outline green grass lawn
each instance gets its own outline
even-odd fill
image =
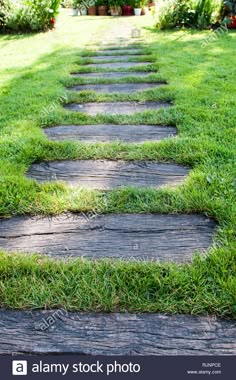
[[[204,257],[195,256],[193,263],[181,266],[151,262],[124,263],[106,260],[96,261],[83,260],[55,262],[45,257],[0,253],[0,303],[1,307],[20,308],[64,307],[69,310],[146,311],[196,314],[200,313],[231,317],[236,317],[235,178],[236,68],[234,64],[234,54],[236,47],[236,34],[232,32],[224,34],[203,48],[202,43],[211,32],[198,32],[180,31],[163,33],[145,25],[149,19],[143,17],[131,18],[143,31],[143,52],[149,54],[152,61],[145,69],[155,68],[158,72],[150,75],[149,81],[167,80],[168,86],[136,94],[115,94],[107,95],[86,91],[79,94],[67,91],[66,86],[89,82],[83,79],[69,77],[69,73],[84,68],[81,64],[90,61],[91,52],[85,49],[86,43],[91,43],[100,33],[101,39],[106,33],[106,28],[119,21],[111,18],[95,17],[71,18],[66,11],[60,17],[56,31],[34,35],[0,36],[1,59],[0,64],[0,216],[7,217],[18,214],[58,214],[65,211],[133,212],[192,213],[203,213],[217,220],[219,227],[212,246]],[[72,189],[62,184],[54,183],[40,185],[34,181],[25,178],[25,173],[31,163],[48,159],[87,159],[109,158],[131,160],[156,160],[166,162],[176,162],[188,166],[192,169],[184,184],[176,189],[166,187],[158,190],[132,188],[116,190],[106,193],[76,188]],[[176,125],[179,132],[178,136],[159,142],[149,142],[142,144],[109,143],[49,142],[43,133],[43,126],[65,124],[108,123],[124,124],[128,122],[142,124],[148,123]],[[96,101],[118,101],[170,100],[173,106],[163,110],[142,113],[131,116],[109,116],[90,117],[64,110],[61,103]],[[90,83],[124,83],[126,79],[114,80],[90,80]],[[134,78],[136,82],[146,81],[146,78]],[[51,110],[45,118],[44,109]]]

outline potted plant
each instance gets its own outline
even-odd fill
[[[83,16],[87,15],[87,4],[85,0],[77,0],[78,2],[78,7],[81,15]]]
[[[97,0],[96,4],[98,9],[98,15],[101,16],[107,16],[108,14],[108,0]]]
[[[93,16],[97,15],[96,14],[96,8],[95,1],[91,1],[87,4],[89,4],[88,11],[87,9],[88,15]]]
[[[78,16],[79,11],[78,6],[78,0],[74,0],[73,3],[73,4],[72,16]]]
[[[120,0],[108,0],[109,8],[109,12],[111,15],[112,16],[118,16],[122,14],[122,12],[120,4]]]
[[[141,16],[142,7],[141,4],[140,0],[135,0],[134,7],[134,12],[135,16]]]
[[[149,12],[148,5],[148,0],[141,0],[140,3],[142,9],[141,14],[142,15],[144,15],[148,13]]]
[[[126,0],[123,6],[122,4],[122,15],[125,16],[132,16],[133,14],[133,7],[130,5],[129,0],[127,2]]]

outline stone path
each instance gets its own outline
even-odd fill
[[[153,111],[157,110],[161,108],[165,108],[170,107],[170,103],[166,102],[156,101],[148,101],[140,103],[131,101],[129,102],[118,102],[114,103],[110,102],[98,103],[79,103],[81,104],[75,103],[68,104],[64,107],[69,110],[76,111],[87,114],[88,115],[95,116],[100,114],[105,115],[103,114],[114,115],[127,115],[147,111]]]
[[[13,353],[71,353],[109,355],[236,355],[236,333],[235,322],[208,317],[180,315],[114,313],[110,314],[96,313],[70,313],[59,311],[12,311],[1,309],[0,314],[0,354]],[[68,214],[52,217],[37,217],[19,216],[8,219],[0,219],[0,248],[8,252],[34,252],[51,256],[57,259],[84,256],[91,258],[122,258],[126,260],[141,259],[152,259],[160,261],[173,261],[179,264],[190,261],[196,251],[203,253],[211,244],[217,226],[214,221],[203,215],[116,214],[100,215],[96,213],[88,214]],[[181,183],[188,173],[188,169],[176,164],[165,164],[152,161],[73,160],[34,163],[26,175],[40,182],[62,180],[71,185],[87,186],[93,189],[108,190],[121,186],[156,187],[167,184],[171,186]],[[142,59],[142,38],[126,38],[131,32],[132,25],[124,19],[120,19],[119,33],[116,26],[110,31],[109,36],[100,46],[100,52],[96,43],[93,51],[90,45],[91,58],[97,62],[101,60],[116,60],[111,63],[92,63],[82,66],[89,72],[73,73],[74,77],[90,79],[114,79],[147,76],[155,72],[145,53],[145,62],[131,62],[134,58]],[[175,135],[177,130],[172,126],[148,125],[135,125],[92,124],[88,125],[63,125],[45,129],[46,134],[51,141],[80,140],[85,142],[107,142],[117,140],[130,143],[160,140]],[[80,112],[91,116],[102,115],[128,115],[145,111],[152,111],[171,106],[169,102],[152,101],[139,103],[127,102],[80,103],[68,104],[64,107],[69,112]],[[73,90],[92,90],[98,92],[129,92],[146,90],[157,87],[158,83],[96,85],[88,83],[76,86]],[[47,324],[47,320],[54,320],[52,325]]]
[[[171,316],[158,314],[135,314],[71,313],[62,310],[46,311],[18,311],[0,310],[0,354],[14,353],[33,354],[79,353],[81,355],[200,355],[236,355],[236,330],[234,321],[223,321],[213,318],[182,315],[175,315]]]
[[[112,49],[108,49],[106,50],[102,50],[96,51],[96,59],[100,56],[108,56],[125,55],[131,57],[129,56],[137,55],[138,57],[141,55],[143,55],[143,51],[139,49],[118,49],[120,50]],[[90,59],[93,56],[89,56]]]
[[[99,72],[79,73],[72,73],[72,76],[75,77],[83,78],[90,79],[88,78],[99,79],[107,79],[105,78],[118,79],[128,77],[145,77],[150,75],[152,73],[148,71],[134,71],[118,72],[111,71],[113,72]]]
[[[166,83],[161,82],[159,82],[154,83],[132,83],[128,84],[124,83],[114,84],[87,84],[77,85],[69,88],[69,90],[82,92],[80,91],[95,91],[98,93],[131,93],[135,92],[148,90],[157,88],[164,85]]]
[[[101,55],[89,56],[85,58],[94,61],[94,63],[101,61],[111,62],[116,61],[121,62],[126,61],[130,61],[135,62],[135,59],[139,59],[143,56],[141,55],[133,55],[135,54],[130,55],[126,53],[127,54],[118,54],[118,51],[116,56],[114,53],[113,53],[109,55]],[[153,62],[151,61],[146,61],[149,62]],[[145,57],[146,59],[146,56]]]
[[[11,219],[0,221],[0,247],[9,252],[36,252],[49,255],[56,258],[84,256],[98,258],[121,258],[125,260],[136,259],[153,259],[161,261],[174,261],[180,263],[190,260],[195,251],[204,252],[211,244],[216,225],[214,221],[202,215],[174,215],[128,214],[98,215],[92,212],[92,215],[80,214],[66,214],[54,217],[15,217]]]
[[[86,64],[86,68],[99,69],[101,68],[106,69],[125,69],[135,67],[150,65],[152,63],[149,61],[144,61],[140,62],[119,62],[109,63],[111,62],[105,63],[95,63]]]
[[[125,161],[99,160],[67,160],[63,161],[58,161],[44,162],[32,165],[27,174],[28,177],[35,179],[39,182],[58,181],[63,181],[73,186],[78,186],[87,187],[98,190],[110,190],[114,188],[127,186],[144,187],[149,187],[156,188],[165,185],[175,185],[181,183],[188,173],[188,169],[176,164],[167,164],[148,161],[133,161],[129,162]]]
[[[100,125],[83,125],[57,126],[43,129],[49,140],[56,141],[64,140],[93,142],[97,142],[120,141],[130,143],[142,143],[146,141],[155,141],[164,139],[170,137],[175,136],[177,132],[176,128],[171,126],[145,125],[120,125],[108,124]]]

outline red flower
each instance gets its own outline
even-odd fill
[[[54,19],[53,17],[50,21],[52,25],[55,25],[56,21],[55,17]]]

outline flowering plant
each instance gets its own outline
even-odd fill
[[[8,17],[6,24],[6,28],[15,31],[43,31],[54,27],[55,23],[55,19],[58,14],[60,4],[60,0],[20,0],[16,1],[12,0],[9,0],[10,5],[10,9]]]

